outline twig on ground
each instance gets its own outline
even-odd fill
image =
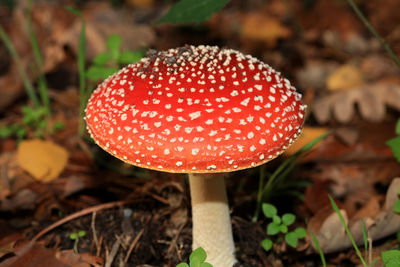
[[[170,253],[171,253],[173,247],[177,248],[176,247],[176,244],[177,240],[180,235],[181,232],[186,224],[186,222],[182,224],[179,228],[174,238],[170,244],[170,245],[167,251],[166,258],[168,258]]]
[[[96,250],[96,256],[99,257],[101,252],[101,247],[103,240],[103,236],[100,236],[99,243]]]
[[[116,239],[116,240],[113,245],[111,249],[111,251],[108,258],[107,258],[106,262],[104,266],[107,267],[111,267],[112,264],[121,244],[119,239]]]
[[[134,200],[126,200],[124,201],[119,201],[107,203],[87,208],[72,214],[58,221],[47,227],[38,233],[32,240],[32,241],[36,241],[38,240],[44,235],[63,224],[80,217],[91,213],[97,211],[111,208],[127,204],[136,201]]]
[[[98,240],[96,231],[95,227],[95,223],[96,217],[97,212],[96,211],[92,213],[91,227],[94,241],[96,245],[97,248],[98,246]]]
[[[144,231],[144,227],[137,235],[130,245],[126,255],[123,262],[126,264],[131,254],[131,253],[137,244],[142,235]]]
[[[170,204],[168,200],[164,198],[161,198],[163,197],[157,195],[153,193],[148,193],[151,197],[160,202],[164,204],[168,205]]]

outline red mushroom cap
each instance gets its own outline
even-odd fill
[[[208,46],[186,46],[161,52],[154,52],[139,62],[128,66],[105,80],[93,93],[88,103],[86,111],[86,121],[89,132],[98,145],[121,160],[137,166],[164,171],[185,173],[190,172],[224,172],[242,169],[259,165],[274,158],[284,151],[297,137],[303,124],[305,108],[301,101],[301,96],[290,83],[268,65],[252,57],[234,50]]]

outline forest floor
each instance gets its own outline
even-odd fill
[[[396,136],[395,127],[400,115],[400,70],[350,7],[347,1],[283,1],[233,0],[223,9],[206,22],[193,25],[153,24],[168,8],[164,1],[148,0],[127,0],[113,6],[110,1],[37,1],[32,6],[32,24],[39,43],[51,106],[51,120],[38,132],[38,120],[23,124],[30,111],[21,111],[32,104],[26,94],[18,67],[2,41],[0,43],[0,127],[3,137],[0,141],[0,266],[173,266],[189,258],[192,239],[190,198],[186,175],[163,173],[139,168],[125,164],[109,155],[94,144],[87,134],[78,135],[80,98],[77,61],[82,20],[63,7],[71,5],[81,11],[86,22],[86,65],[90,67],[96,55],[106,50],[107,37],[112,33],[122,37],[122,49],[132,51],[163,50],[188,44],[206,44],[232,48],[256,57],[277,69],[297,87],[309,108],[302,138],[283,155],[265,166],[265,173],[272,173],[298,149],[322,134],[333,131],[298,163],[288,176],[286,183],[299,185],[291,188],[280,186],[267,200],[278,207],[279,215],[289,211],[297,216],[294,225],[308,228],[319,238],[328,266],[362,266],[331,206],[328,195],[333,197],[346,218],[361,251],[365,255],[360,221],[364,221],[373,241],[370,255],[378,260],[375,266],[382,266],[381,252],[399,248],[400,216],[391,211],[398,199],[397,190],[400,185],[400,166],[386,142]],[[266,252],[260,244],[267,237],[266,228],[270,220],[261,215],[253,222],[257,199],[260,171],[258,167],[234,173],[226,180],[238,266],[321,266],[321,259],[310,238],[301,239],[296,249],[289,246],[281,239],[275,242],[271,251]],[[30,44],[25,2],[12,5],[0,4],[0,23],[12,41],[35,88],[39,83],[40,73],[30,68],[35,56]],[[356,2],[375,29],[388,42],[395,54],[400,55],[400,18],[397,0],[361,1]],[[92,89],[102,80],[88,79],[87,87]],[[20,125],[15,134],[5,134],[12,124]],[[51,132],[42,129],[60,128]],[[37,140],[40,136],[47,144]]]

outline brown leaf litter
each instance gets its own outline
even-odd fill
[[[398,189],[400,186],[400,178],[394,178],[388,190],[383,208],[381,212],[378,207],[378,204],[375,199],[371,199],[364,209],[359,211],[359,213],[349,220],[348,216],[345,210],[341,210],[342,215],[348,225],[354,239],[358,245],[363,244],[363,235],[361,223],[361,218],[363,218],[369,237],[373,240],[377,240],[397,232],[400,231],[400,215],[394,212],[393,209],[395,203],[398,199]],[[337,214],[333,212],[323,221],[319,229],[312,229],[318,240],[321,249],[326,253],[342,250],[351,246],[351,243]],[[310,227],[314,225],[313,218],[310,221]]]

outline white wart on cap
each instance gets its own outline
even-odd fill
[[[88,103],[86,111],[86,121],[89,132],[98,145],[121,160],[137,166],[164,171],[185,173],[226,172],[259,165],[274,158],[284,151],[297,137],[303,124],[305,108],[301,101],[301,96],[290,83],[268,65],[248,55],[244,55],[238,51],[210,46],[187,46],[153,53],[139,62],[128,66],[105,80],[93,93]]]

